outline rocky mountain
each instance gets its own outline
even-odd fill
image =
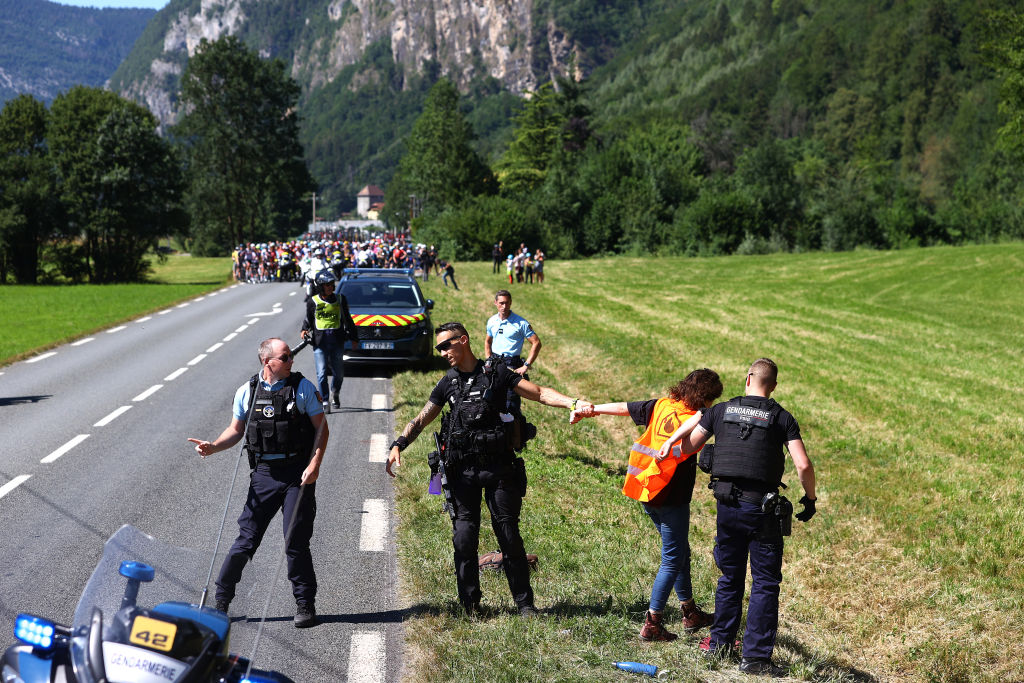
[[[76,84],[102,87],[127,55],[146,25],[157,13],[148,9],[103,9],[71,7],[44,0],[0,0],[0,103],[24,93],[48,103],[58,94]]]

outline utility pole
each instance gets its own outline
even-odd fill
[[[316,201],[317,195],[314,191],[312,194],[312,213],[311,230],[315,229],[316,217]]]

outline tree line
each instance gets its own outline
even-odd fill
[[[198,255],[221,255],[237,243],[280,238],[302,231],[304,198],[315,186],[303,160],[296,110],[298,88],[280,60],[263,60],[234,37],[201,43],[185,70],[179,95],[187,113],[166,135],[159,135],[157,119],[144,107],[103,89],[77,86],[57,96],[50,107],[26,94],[9,101],[0,112],[0,282],[30,283],[56,281],[107,283],[143,280],[160,237],[176,236]]]

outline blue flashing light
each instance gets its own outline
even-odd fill
[[[142,582],[148,582],[153,581],[155,574],[154,568],[142,562],[130,561],[123,561],[120,566],[119,573],[124,577]]]
[[[279,683],[281,678],[265,676],[254,672],[240,679],[239,683]]]
[[[19,614],[15,619],[14,635],[18,640],[41,650],[49,650],[53,647],[56,628],[52,621],[31,615],[25,614]]]

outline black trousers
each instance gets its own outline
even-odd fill
[[[503,566],[512,596],[518,607],[534,604],[524,543],[518,527],[523,498],[510,459],[507,464],[493,465],[486,467],[472,465],[450,468],[448,470],[456,516],[453,525],[454,562],[456,571],[459,600],[465,605],[479,602],[481,598],[478,558],[482,493],[491,516],[491,524],[503,556]]]
[[[272,520],[279,510],[283,510],[283,533],[287,533],[294,517],[295,526],[287,545],[288,575],[293,587],[293,594],[297,603],[313,603],[316,594],[317,584],[309,546],[316,512],[315,483],[306,486],[304,491],[300,486],[301,475],[307,464],[304,458],[295,457],[284,461],[261,462],[252,473],[246,503],[238,520],[239,534],[229,551],[216,582],[216,600],[229,602],[234,598],[236,585],[241,578],[244,567],[253,556]]]

